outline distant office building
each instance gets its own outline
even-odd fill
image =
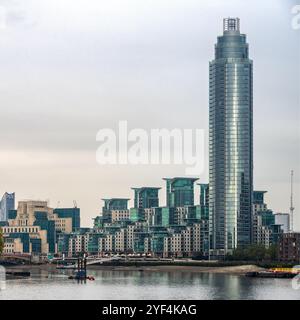
[[[0,221],[5,221],[9,218],[8,217],[9,210],[14,210],[15,208],[15,193],[8,193],[6,192],[3,196],[0,203]]]
[[[177,257],[194,256],[194,255],[198,256],[202,254],[202,248],[203,246],[201,242],[201,225],[196,223],[192,225],[184,227],[175,227],[169,230],[169,235],[164,237],[164,257]]]
[[[174,178],[165,178],[166,184],[166,201],[167,203],[166,207],[158,207],[159,203],[158,194],[159,188],[148,187],[138,188],[133,188],[135,193],[134,204],[134,208],[131,208],[130,213],[131,220],[134,222],[138,221],[147,223],[151,226],[184,225],[194,222],[199,222],[200,211],[194,204],[194,182],[198,179],[194,178],[176,177]]]
[[[256,244],[261,244],[268,248],[272,245],[274,245],[278,243],[280,237],[283,232],[280,225],[275,223],[275,216],[272,211],[273,210],[266,210],[264,211],[259,211],[256,215],[254,221],[255,230],[253,242]]]
[[[281,235],[283,231],[280,224],[276,223],[276,217],[272,210],[268,209],[267,205],[265,202],[264,198],[266,191],[253,191],[253,204],[252,227],[252,242],[255,244],[261,244],[268,248],[272,245],[277,244]]]
[[[3,227],[3,231],[5,242],[10,242],[10,239],[19,239],[22,244],[22,251],[17,253],[33,253],[35,254],[55,252],[55,222],[48,219],[48,215],[51,209],[47,207],[47,202],[43,201],[20,201],[18,204],[16,219],[8,220],[8,226]]]
[[[48,207],[47,201],[19,201],[17,210],[9,210],[9,218],[6,224],[2,227],[6,249],[5,250],[9,251],[13,249],[15,253],[43,254],[56,253],[57,249],[57,245],[56,240],[57,234],[68,234],[72,232],[73,221],[72,216],[64,217],[58,215],[62,212],[55,213],[53,209]],[[70,212],[67,208],[65,212]]]
[[[140,221],[146,222],[149,226],[165,226],[165,227],[171,224],[172,224],[173,218],[175,213],[175,208],[163,207],[156,207],[154,208],[147,208],[143,209],[143,214],[138,216],[134,216],[133,214],[135,211],[134,207],[131,210],[131,219],[133,222]],[[143,217],[140,220],[139,217]]]
[[[285,233],[281,235],[279,243],[279,258],[281,261],[290,262],[288,261],[293,262],[300,263],[300,233],[292,232],[288,232],[290,233]]]
[[[198,180],[197,178],[176,177],[174,178],[163,178],[166,182],[166,198],[167,206],[170,207],[179,207],[190,206],[194,205],[194,182]]]
[[[104,205],[102,209],[103,214],[105,214],[110,212],[113,210],[127,210],[128,208],[128,203],[129,199],[125,198],[112,198],[108,199],[101,199],[104,201]]]
[[[258,212],[263,212],[268,210],[267,205],[265,202],[264,198],[265,194],[267,191],[253,191],[253,199],[252,220],[252,243],[256,244],[261,242],[261,237],[259,229],[262,226],[259,226]],[[267,237],[268,236],[264,237],[267,238]]]
[[[53,210],[54,214],[57,214],[57,217],[60,218],[71,218],[72,220],[72,232],[73,232],[77,231],[80,227],[80,208],[75,207],[73,208],[57,208]]]
[[[104,206],[102,207],[102,211],[101,215],[96,217],[94,220],[94,227],[97,228],[101,228],[103,227],[105,223],[111,223],[120,219],[123,220],[129,220],[130,218],[130,214],[128,208],[128,203],[129,199],[127,198],[112,198],[108,199],[102,199],[104,202]]]
[[[134,207],[137,208],[147,208],[158,207],[159,205],[159,200],[158,193],[161,188],[155,187],[142,187],[140,188],[132,188],[133,191],[134,189]]]
[[[253,214],[254,216],[257,212],[267,210],[267,203],[266,205],[264,198],[266,192],[267,194],[267,191],[253,191]]]
[[[130,209],[130,219],[126,209],[128,199],[105,199],[103,214],[94,219],[94,229],[84,234],[74,233],[68,237],[64,235],[59,236],[59,252],[65,251],[70,256],[87,249],[89,254],[100,254],[126,253],[149,254],[162,257],[190,257],[194,256],[207,258],[209,251],[209,184],[200,184],[200,205],[194,205],[194,182],[198,179],[192,178],[167,178],[167,202],[173,206],[159,207],[158,192],[160,188],[152,187],[132,188],[134,192],[134,207]]]
[[[252,62],[249,58],[248,45],[246,41],[246,35],[240,33],[240,22],[238,18],[229,18],[224,20],[223,36],[219,36],[215,48],[215,59],[210,62],[209,80],[210,84],[209,101],[209,162],[210,166],[209,173],[209,193],[211,248],[211,256],[222,256],[240,246],[250,245],[251,241],[251,227],[253,176],[253,100],[253,92],[252,85],[253,77]]]
[[[279,225],[281,225],[281,227],[284,233],[286,233],[290,231],[290,215],[287,213],[276,213],[275,216],[275,223]]]
[[[4,241],[3,253],[6,254],[22,253],[23,251],[23,244],[20,238],[5,238]]]
[[[138,221],[145,220],[147,215],[152,213],[151,208],[159,207],[159,200],[158,193],[161,188],[153,187],[143,187],[139,188],[132,188],[133,191],[134,189],[134,207],[130,209],[130,216],[133,221]]]

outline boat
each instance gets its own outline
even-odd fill
[[[26,278],[31,276],[31,273],[27,271],[7,271],[6,274],[7,279],[13,279]]]
[[[68,277],[68,279],[73,280],[89,280],[93,281],[96,279],[92,276],[87,276],[85,272],[83,271],[79,271],[74,274],[76,275],[72,275]]]
[[[245,275],[245,276],[250,277],[269,278],[286,278],[290,279],[295,277],[298,274],[300,274],[300,269],[292,268],[272,268],[270,269],[265,271],[251,272],[247,272]]]
[[[248,277],[256,277],[258,273],[259,272],[247,272],[245,275]]]

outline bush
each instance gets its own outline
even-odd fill
[[[245,261],[276,261],[277,259],[277,246],[275,245],[270,246],[269,248],[265,248],[263,245],[259,244],[254,244],[256,245],[252,245],[235,249],[232,254],[226,256],[226,260]]]

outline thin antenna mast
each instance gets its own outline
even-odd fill
[[[292,169],[291,171],[291,188],[290,205],[290,231],[293,232],[294,226],[293,224],[294,220],[293,222],[294,216],[294,209],[295,209],[293,205],[293,177],[294,173]]]

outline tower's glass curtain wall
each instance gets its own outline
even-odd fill
[[[252,176],[253,168],[252,97],[252,62],[248,57],[248,46],[245,35],[240,33],[240,24],[238,18],[224,19],[224,28],[223,35],[219,36],[215,48],[215,59],[210,62],[209,131],[209,151],[210,155],[209,184],[210,240],[211,254],[216,256],[226,254],[238,246],[246,245],[251,243],[251,224],[253,177]]]

